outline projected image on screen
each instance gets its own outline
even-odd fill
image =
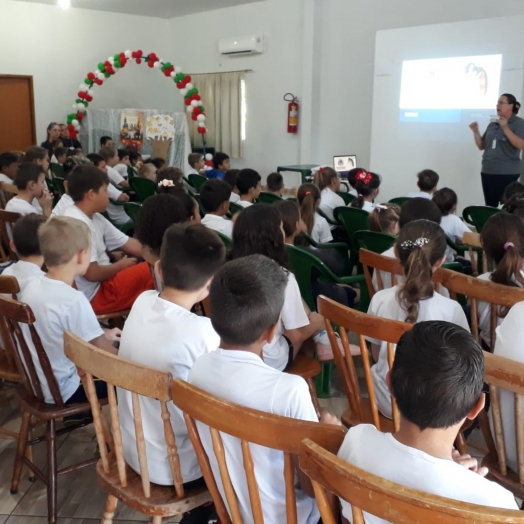
[[[401,121],[423,122],[460,122],[475,116],[487,116],[494,114],[499,92],[502,63],[502,55],[486,55],[403,61],[402,69],[401,90],[399,105]]]

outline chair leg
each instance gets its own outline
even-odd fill
[[[21,475],[23,464],[23,458],[26,453],[29,431],[31,415],[26,411],[22,411],[22,419],[18,439],[18,444],[15,459],[10,494],[17,494]]]
[[[315,386],[313,378],[308,378],[307,381],[310,392],[312,398],[313,404],[317,413],[317,415],[320,419],[321,410],[321,407],[319,403],[319,401],[317,397]]]
[[[161,516],[154,516],[153,519],[152,524],[162,524],[162,520],[163,520]]]
[[[455,441],[455,446],[461,455],[467,454],[467,445],[464,436],[463,432],[459,432]]]
[[[102,524],[113,524],[113,517],[118,503],[118,499],[112,495],[109,495],[107,501],[105,511],[102,522]]]
[[[47,424],[47,488],[48,510],[48,524],[55,524],[57,520],[57,474],[56,451],[56,442],[55,421],[50,419]]]

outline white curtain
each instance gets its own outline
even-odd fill
[[[242,158],[241,121],[241,106],[242,102],[241,85],[245,73],[239,72],[232,73],[202,74],[192,75],[192,83],[198,90],[201,96],[206,115],[206,145],[226,154],[233,158]],[[202,147],[202,138],[197,131],[197,127],[194,122],[189,121],[191,143],[196,147]]]

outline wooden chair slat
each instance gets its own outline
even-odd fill
[[[183,480],[181,473],[180,465],[174,432],[171,424],[169,411],[166,402],[162,401],[160,403],[162,419],[163,420],[165,440],[168,448],[168,453],[170,465],[171,473],[173,477],[176,491],[178,497],[182,497],[184,493],[182,486]]]
[[[378,430],[381,430],[380,424],[379,413],[377,405],[376,395],[371,372],[371,366],[369,358],[369,355],[364,337],[365,336],[359,335],[359,340],[363,365],[364,369],[365,379],[368,391],[369,399],[370,404],[373,418],[373,423]]]
[[[400,428],[400,414],[398,410],[396,399],[391,396],[392,412],[394,427],[396,433]],[[394,351],[392,343],[388,342],[387,345],[388,359],[389,369],[391,369],[393,365],[394,359]]]
[[[10,240],[12,237],[12,230],[13,226],[22,216],[22,214],[10,212],[0,209],[0,235],[2,242],[0,242],[1,249],[2,261],[12,260],[14,261],[18,260],[17,254],[11,249]],[[4,249],[3,245],[7,246],[7,253]]]
[[[139,396],[134,392],[131,393],[132,403],[132,409],[134,422],[136,443],[142,486],[145,498],[150,498],[151,494],[151,487],[149,477],[149,473],[144,433],[143,428],[140,403]],[[116,450],[117,455],[124,450]]]
[[[127,487],[127,480],[126,465],[123,453],[123,444],[117,405],[117,400],[114,385],[107,385],[108,395],[108,401],[110,410],[111,426],[113,434],[114,442],[108,443],[112,449],[115,449],[116,460],[120,481],[123,487]]]
[[[288,524],[297,524],[297,513],[295,489],[295,472],[292,457],[290,453],[284,453],[284,473],[286,496],[286,520]]]
[[[249,442],[242,440],[241,442],[244,468],[246,473],[249,495],[251,507],[255,524],[264,524],[263,512],[255,474],[254,464],[249,446]]]
[[[521,484],[524,484],[524,417],[522,411],[522,397],[518,394],[514,394],[515,421],[517,454],[518,468],[519,480]]]

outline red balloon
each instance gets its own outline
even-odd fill
[[[186,83],[190,83],[191,81],[191,77],[190,75],[186,75],[184,79],[184,80]]]
[[[137,58],[136,61],[137,64],[141,64],[142,62],[143,61],[139,58]]]
[[[195,121],[197,120],[197,116],[194,112],[191,116],[191,118],[194,122]]]
[[[95,77],[94,73],[90,72],[87,74],[87,78],[91,80],[95,80],[96,77]]]
[[[184,101],[184,102],[186,106],[190,106],[191,104],[191,99],[187,98]]]
[[[67,127],[70,133],[74,132],[75,130],[74,126],[71,124],[70,123]]]
[[[104,63],[104,64],[106,67],[107,69],[107,67],[111,67],[111,63],[110,62],[106,60]]]
[[[153,61],[149,61],[148,63],[148,67],[152,68],[154,67],[154,63]]]
[[[137,58],[137,53],[136,51],[132,51],[131,56],[133,58]]]
[[[99,86],[103,84],[103,81],[99,79],[95,79],[94,81],[98,86],[99,84]]]
[[[143,51],[141,50],[137,50],[136,52],[139,58],[142,57],[143,53]]]
[[[121,62],[127,59],[126,58],[126,57],[124,52],[121,52],[119,55],[119,57]]]
[[[164,74],[166,77],[170,77],[170,70],[168,69],[167,68],[164,72]]]
[[[86,96],[86,92],[82,91],[79,91],[77,94],[79,98],[85,98]]]
[[[200,107],[198,106],[196,106],[193,111],[193,115],[194,114],[197,116],[202,113],[202,111]]]
[[[85,99],[87,102],[91,102],[93,99],[94,98],[90,95],[86,94]]]
[[[206,132],[206,128],[203,128],[199,127],[198,129],[198,133],[203,134],[207,133]]]
[[[154,53],[150,53],[149,56],[149,60],[154,62],[158,60],[158,58],[156,54]]]
[[[124,57],[120,59],[120,63],[122,68],[125,67],[125,66],[127,62],[127,59],[124,55]]]
[[[83,114],[80,110],[78,113],[77,111],[77,116],[76,114],[78,120],[81,121],[82,121],[84,115]]]
[[[176,84],[177,88],[181,89],[185,87],[185,84],[183,82],[179,82]]]

